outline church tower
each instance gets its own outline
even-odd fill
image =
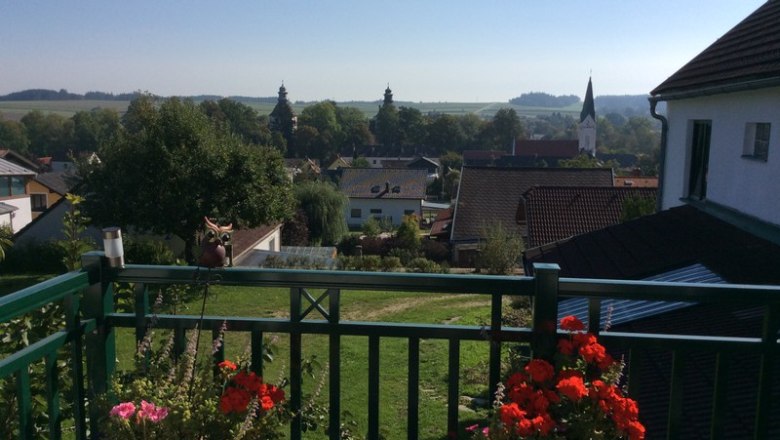
[[[588,154],[594,158],[596,151],[596,123],[595,108],[591,78],[589,78],[586,94],[580,117],[580,121],[578,126],[579,144],[579,150]]]
[[[393,97],[391,89],[389,87],[389,83],[384,94],[384,100],[383,105],[392,105],[393,103]]]
[[[269,127],[271,131],[280,131],[285,138],[289,143],[297,124],[297,119],[287,98],[287,92],[283,82],[279,89],[277,103],[273,110],[269,116]]]

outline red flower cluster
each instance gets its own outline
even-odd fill
[[[232,412],[241,413],[245,412],[252,398],[256,397],[262,408],[265,411],[272,409],[274,405],[284,400],[284,390],[273,385],[265,384],[262,379],[253,372],[248,372],[242,369],[230,378],[220,399],[220,409],[224,414],[228,414]],[[228,374],[238,369],[235,363],[228,361],[224,361],[219,364],[220,369]]]
[[[509,401],[501,406],[498,412],[500,433],[489,432],[487,436],[495,434],[502,438],[543,438],[562,434],[568,438],[575,438],[577,432],[586,432],[601,428],[613,430],[616,436],[633,440],[643,440],[645,435],[645,428],[638,420],[638,408],[635,401],[622,395],[621,390],[615,385],[602,380],[602,375],[615,367],[615,362],[593,334],[583,332],[584,324],[572,315],[561,319],[561,329],[571,332],[569,337],[560,340],[558,346],[560,354],[556,359],[557,367],[544,360],[534,359],[527,363],[522,372],[515,373],[507,381],[505,390]],[[578,423],[606,423],[606,426],[574,426]],[[596,411],[595,415],[585,416],[584,413]]]

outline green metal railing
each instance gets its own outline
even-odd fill
[[[67,344],[73,361],[74,391],[68,398],[73,402],[76,439],[88,439],[87,421],[97,420],[84,412],[85,401],[106,391],[115,363],[115,328],[134,328],[137,340],[142,338],[151,319],[156,327],[174,330],[181,347],[187,329],[199,328],[217,333],[225,321],[230,332],[248,332],[251,336],[252,369],[262,374],[263,335],[269,333],[290,334],[290,403],[293,409],[302,407],[302,336],[309,334],[328,335],[328,378],[330,426],[339,426],[341,410],[341,338],[347,336],[368,337],[368,438],[379,438],[380,416],[380,341],[384,338],[402,338],[408,340],[407,438],[418,439],[419,423],[420,340],[437,339],[449,341],[448,377],[459,378],[461,341],[482,341],[489,345],[488,388],[492,397],[501,374],[501,345],[509,341],[530,343],[535,356],[549,356],[555,349],[559,298],[580,297],[590,299],[590,330],[598,331],[600,301],[609,298],[709,302],[731,306],[761,306],[764,310],[764,327],[760,337],[748,338],[601,332],[603,342],[628,351],[630,393],[636,389],[635,362],[646,348],[659,348],[673,353],[668,424],[668,438],[679,438],[682,424],[682,394],[681,371],[686,350],[696,343],[696,350],[718,354],[718,369],[712,403],[711,438],[720,438],[727,390],[725,367],[727,357],[745,353],[761,355],[760,385],[756,405],[754,439],[767,438],[773,374],[778,353],[777,335],[780,324],[780,286],[706,285],[599,280],[559,279],[556,265],[536,265],[534,277],[482,276],[253,269],[237,268],[210,271],[193,267],[131,265],[119,270],[107,268],[99,252],[84,255],[84,271],[67,274],[0,299],[0,322],[5,322],[50,302],[63,301],[67,315],[67,327],[0,361],[0,379],[12,377],[18,388],[20,439],[32,438],[29,365],[44,358],[48,369],[57,369],[51,359],[59,348]],[[491,299],[490,325],[480,326],[345,321],[340,318],[340,293],[351,290],[399,291],[483,295]],[[220,285],[230,285],[289,288],[290,318],[236,317],[150,314],[149,300],[150,285],[201,283],[218,278]],[[502,300],[507,295],[532,297],[533,327],[529,328],[509,328],[502,326]],[[51,438],[59,439],[62,421],[57,406],[59,395],[55,371],[47,371],[47,396]],[[135,283],[135,313],[116,313],[112,288],[114,282]],[[447,432],[458,432],[459,380],[448,380]],[[296,418],[290,426],[291,439],[301,438],[301,421]],[[86,360],[88,371],[83,371],[80,360]],[[86,359],[80,348],[86,346]],[[340,438],[335,431],[330,438]]]

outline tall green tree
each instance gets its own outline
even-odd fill
[[[336,106],[336,118],[340,127],[337,145],[338,150],[349,149],[354,150],[363,145],[372,144],[374,140],[369,128],[369,124],[367,119],[359,109],[352,107],[342,107]]]
[[[420,146],[425,143],[427,131],[426,129],[427,121],[421,111],[416,108],[401,106],[398,109],[398,121],[399,143],[404,146]]]
[[[345,212],[348,200],[332,183],[320,181],[308,181],[295,185],[294,192],[299,207],[305,215],[309,232],[310,242],[315,245],[332,245],[337,243],[347,231]]]
[[[400,126],[398,109],[392,104],[384,104],[379,110],[373,122],[374,133],[378,142],[386,147],[392,147],[398,144],[400,139],[399,126]]]
[[[308,154],[306,156],[326,161],[333,157],[337,153],[338,147],[338,141],[341,135],[341,127],[337,118],[336,105],[333,101],[324,101],[305,107],[298,119],[299,130],[309,127],[309,133],[305,134],[301,134],[302,142],[306,143],[305,148]],[[296,132],[296,146],[299,138]]]
[[[29,139],[28,139],[25,126],[19,122],[10,120],[4,120],[0,119],[0,143],[3,147],[25,155],[29,152]]]
[[[53,113],[45,114],[38,110],[33,110],[22,117],[21,121],[26,129],[27,136],[30,142],[29,150],[31,154],[38,156],[56,156],[60,158],[65,158],[69,150],[73,148],[72,142],[73,132],[73,122],[64,117]]]
[[[186,243],[186,260],[194,262],[194,248],[197,231],[202,228],[204,215],[224,223],[232,223],[239,228],[252,227],[286,218],[293,206],[290,184],[285,172],[281,155],[271,148],[247,146],[236,137],[214,126],[200,108],[191,102],[173,98],[163,102],[158,109],[144,96],[131,105],[123,120],[128,123],[126,134],[101,152],[101,163],[81,164],[80,169],[86,200],[85,211],[96,225],[130,227],[155,233],[176,235]]]
[[[238,136],[246,143],[256,145],[269,145],[271,142],[271,133],[267,123],[261,119],[256,110],[243,103],[228,98],[224,98],[216,102],[208,100],[201,102],[200,107],[216,124]]]
[[[460,152],[462,151],[466,141],[466,136],[459,121],[455,116],[447,114],[441,114],[434,118],[428,127],[428,146],[432,149],[434,153],[440,154],[448,150]]]
[[[73,126],[73,142],[74,148],[78,151],[84,151],[95,152],[99,151],[101,146],[110,143],[119,134],[120,126],[120,118],[116,111],[108,109],[95,109],[88,111],[81,111],[75,114],[71,119]]]
[[[498,110],[492,119],[492,127],[495,135],[494,139],[497,149],[511,151],[513,140],[518,139],[525,138],[525,129],[519,117],[514,109],[510,108],[503,108]]]

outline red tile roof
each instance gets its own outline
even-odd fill
[[[715,90],[720,87],[748,83],[772,81],[780,84],[780,13],[780,1],[768,1],[694,58],[652,91],[652,95],[660,95],[662,100],[664,96],[684,92]]]
[[[637,176],[639,177],[624,176],[620,177],[616,176],[614,185],[617,187],[649,188],[658,188],[658,177],[647,177]]]
[[[469,167],[465,166],[462,172],[453,222],[451,241],[467,241],[476,240],[483,235],[483,229],[491,223],[498,222],[508,228],[518,228],[516,219],[517,209],[522,195],[534,186],[596,186],[611,187],[613,183],[612,169],[536,168]]]
[[[515,156],[538,156],[568,159],[572,158],[578,155],[579,151],[579,144],[578,140],[517,140],[515,143]]]
[[[234,260],[238,258],[247,251],[253,248],[257,243],[265,238],[281,225],[275,224],[273,225],[262,225],[255,228],[234,230],[231,239],[233,247],[233,252]]]
[[[431,237],[442,238],[449,238],[450,234],[454,208],[450,207],[439,212],[436,217],[432,225],[431,230],[429,234]]]
[[[531,189],[524,194],[528,233],[527,246],[534,247],[620,223],[624,201],[630,197],[648,198],[654,201],[656,197],[656,190],[647,188],[583,187],[542,187],[538,186]]]

